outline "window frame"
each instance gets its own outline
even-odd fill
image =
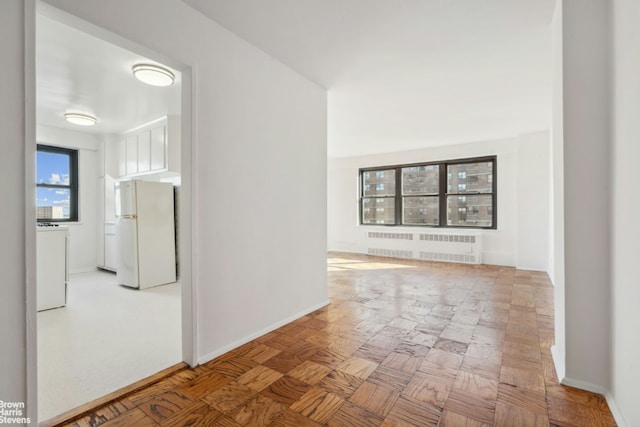
[[[358,187],[359,195],[358,199],[359,225],[364,226],[407,227],[482,229],[497,229],[497,155],[488,156],[427,162],[412,163],[360,168],[358,175],[359,183]],[[403,224],[402,207],[402,168],[439,165],[439,191],[437,196],[439,205],[439,225],[423,224]],[[393,197],[395,201],[395,224],[387,224],[365,223],[363,206],[364,192],[364,174],[384,170],[394,170],[396,191]],[[476,195],[490,195],[492,202],[491,211],[492,224],[489,226],[447,225],[447,201],[449,196],[474,196]],[[492,163],[491,184],[491,193],[470,193],[448,192],[448,167],[454,165],[481,163]]]
[[[39,188],[64,189],[69,191],[69,218],[37,218],[37,223],[65,223],[78,222],[79,218],[78,185],[78,178],[79,174],[78,167],[78,150],[42,144],[37,144],[36,154],[42,152],[67,155],[69,158],[69,185],[54,184],[46,183],[40,183],[36,182],[36,190]],[[37,172],[37,164],[36,166],[36,174]]]

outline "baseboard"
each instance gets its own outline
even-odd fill
[[[80,268],[70,269],[69,272],[70,275],[85,273],[95,272],[98,271],[98,267],[84,267]]]
[[[136,392],[142,389],[150,386],[180,371],[189,368],[185,362],[180,362],[148,377],[142,379],[122,388],[74,408],[47,420],[38,422],[38,427],[58,427],[70,425],[72,422],[92,413],[99,409]]]
[[[329,304],[330,302],[328,299],[311,307],[286,318],[267,327],[257,332],[244,337],[214,351],[197,358],[199,364],[204,364],[216,358],[257,338],[275,330],[299,318],[304,316]]]
[[[605,396],[610,392],[604,387],[587,382],[573,379],[565,377],[560,380],[561,384],[580,389],[588,391]]]
[[[540,272],[547,273],[547,277],[548,275],[546,268],[538,266],[518,265],[514,267],[519,270],[526,271]]]
[[[605,396],[608,405],[610,409],[615,420],[619,427],[628,427],[629,425],[624,418],[612,394],[609,391]]]
[[[560,360],[560,355],[558,354],[557,345],[553,345],[550,349],[551,354],[555,369],[557,377],[560,378],[564,377],[565,371],[564,361]],[[561,367],[561,372],[558,368],[559,364]]]
[[[560,379],[561,377],[560,383],[564,385],[581,389],[599,394],[604,396],[616,422],[621,427],[626,427],[628,426],[611,392],[605,388],[588,382],[577,380],[569,378],[558,372],[557,374]],[[559,357],[557,349],[555,345],[551,347],[552,358],[557,372],[558,360]]]
[[[615,420],[619,427],[626,427],[628,426],[611,392],[604,388],[603,387],[586,382],[572,379],[566,377],[562,379],[561,384],[581,389],[599,394],[604,396]]]

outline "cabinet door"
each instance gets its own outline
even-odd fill
[[[111,176],[107,175],[104,180],[104,222],[115,222],[116,218],[116,199],[115,184],[116,182]]]
[[[118,155],[118,176],[122,176],[126,175],[127,157],[127,149],[126,138],[123,137],[120,141],[119,140],[117,145]]]
[[[138,139],[137,135],[130,135],[126,137],[126,175],[137,173],[138,171]]]
[[[115,234],[105,234],[104,239],[105,267],[112,270],[116,271],[117,261],[117,253],[116,238]]]
[[[143,131],[138,134],[138,173],[147,172],[151,170],[151,131],[147,130],[148,131]]]
[[[37,310],[39,311],[64,306],[66,302],[67,258],[67,235],[65,231],[61,230],[37,231]]]
[[[166,126],[159,126],[159,127],[151,129],[151,170],[155,171],[158,170],[162,170],[166,168]]]

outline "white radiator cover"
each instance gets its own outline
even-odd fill
[[[371,255],[384,256],[398,258],[476,264],[482,264],[482,235],[476,231],[458,229],[454,230],[431,230],[407,232],[366,231],[367,253]]]

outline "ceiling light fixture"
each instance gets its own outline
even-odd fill
[[[175,80],[175,75],[170,70],[156,65],[148,64],[137,64],[132,69],[135,77],[142,82],[154,86],[169,86],[173,84]]]
[[[91,126],[95,125],[97,121],[96,117],[88,114],[80,113],[65,113],[64,116],[67,121],[73,124],[84,126]]]

